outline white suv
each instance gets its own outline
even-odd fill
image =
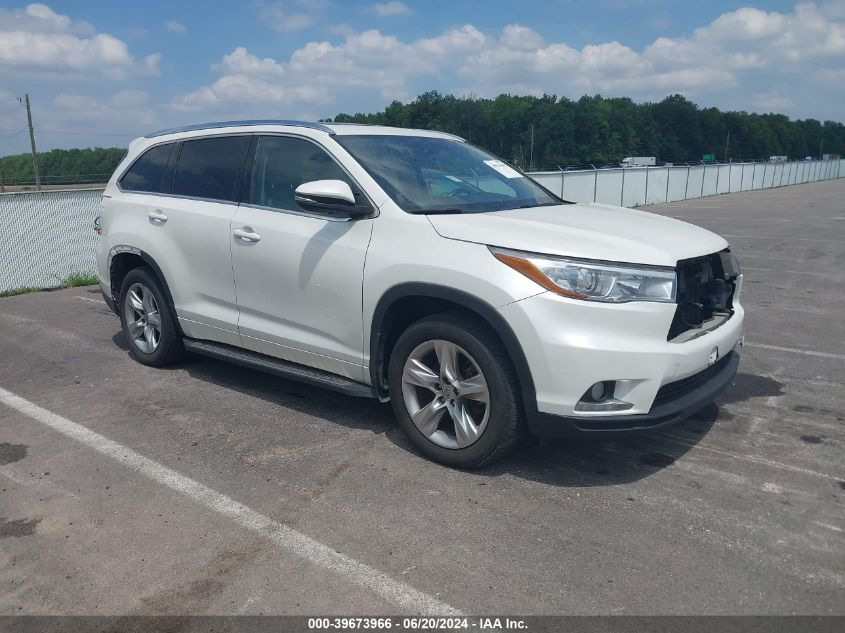
[[[446,465],[475,468],[503,456],[526,431],[549,436],[595,436],[660,427],[695,413],[732,380],[738,365],[744,313],[738,301],[743,277],[725,239],[690,224],[633,209],[563,201],[509,165],[458,137],[431,131],[273,120],[215,123],[163,131],[135,140],[105,190],[97,259],[103,296],[121,319],[134,358],[155,367],[175,362],[188,350],[354,395],[390,400],[399,423],[420,451]]]

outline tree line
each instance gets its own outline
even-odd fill
[[[727,140],[727,160],[763,159],[776,154],[796,159],[828,153],[845,154],[845,124],[831,121],[821,122],[813,119],[791,120],[786,115],[723,111],[716,108],[701,108],[681,95],[672,95],[656,103],[635,103],[631,98],[604,98],[600,96],[584,96],[575,101],[550,95],[540,97],[504,95],[491,99],[445,95],[432,91],[420,95],[409,103],[393,102],[381,112],[336,115],[334,121],[433,129],[456,134],[525,169],[553,169],[562,166],[617,163],[627,156],[656,156],[660,162],[700,161],[705,154],[715,154],[719,161],[724,160]]]
[[[127,151],[123,148],[97,148],[80,149],[57,149],[37,153],[39,170],[43,184],[85,182],[106,182]],[[32,157],[31,153],[0,157],[0,180],[6,184],[30,184],[34,182],[34,175]]]
[[[617,163],[626,156],[655,156],[658,160],[678,163],[701,160],[704,154],[714,154],[718,160],[763,159],[776,154],[795,159],[826,153],[845,154],[845,124],[812,119],[792,120],[783,114],[761,114],[701,108],[681,95],[672,95],[656,103],[636,103],[629,98],[582,97],[576,101],[551,95],[535,96],[501,95],[492,99],[444,95],[432,90],[407,103],[395,101],[378,113],[337,114],[334,121],[433,129],[456,134],[525,169],[554,169],[560,166],[599,165]],[[127,151],[121,148],[50,150],[38,154],[39,169],[44,183],[105,182]],[[0,157],[0,179],[7,184],[34,182],[31,154]]]

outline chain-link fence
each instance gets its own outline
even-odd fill
[[[603,168],[534,172],[528,173],[532,178],[553,192],[568,200],[579,202],[595,202],[632,207],[649,205],[721,194],[831,179],[845,176],[845,160],[834,160],[783,162],[741,162],[652,167]]]
[[[25,287],[56,287],[72,274],[92,274],[96,272],[93,223],[101,211],[102,188],[0,194],[0,292]],[[845,176],[845,160],[779,163],[739,163],[666,167],[598,169],[530,173],[531,177],[566,199],[581,202],[599,202],[632,207],[738,191],[782,186]]]
[[[101,213],[103,188],[13,193],[0,194],[0,292],[25,287],[47,288],[58,286],[71,275],[96,273],[94,249],[96,237],[93,224],[95,219]]]

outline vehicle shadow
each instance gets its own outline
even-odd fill
[[[489,466],[471,472],[475,476],[495,478],[507,474],[553,486],[579,487],[608,486],[634,482],[649,476],[675,463],[708,434],[715,424],[734,426],[734,415],[717,406],[753,398],[782,394],[782,385],[776,381],[749,374],[738,374],[731,389],[693,416],[665,430],[618,436],[606,439],[572,439],[546,440],[529,436],[510,456]],[[417,451],[395,423],[390,405],[364,398],[356,398],[295,382],[214,359],[190,355],[186,360],[170,369],[186,371],[193,378],[254,398],[259,398],[280,408],[289,409],[352,429],[369,431],[382,436],[404,450],[417,455]],[[119,331],[112,340],[122,349],[128,350],[123,334]]]

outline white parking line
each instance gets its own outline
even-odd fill
[[[755,343],[751,343],[745,342],[744,346],[769,350],[800,354],[838,360],[845,360],[845,355],[793,348],[771,345]]]
[[[104,301],[100,299],[93,299],[74,295],[75,298],[82,300],[99,304],[106,305]]]
[[[461,615],[457,609],[388,575],[247,507],[235,500],[140,454],[81,425],[37,405],[0,387],[0,402],[124,465],[214,511],[229,518],[241,526],[257,533],[272,541],[279,549],[295,554],[315,565],[334,573],[372,592],[396,606],[417,614]]]

